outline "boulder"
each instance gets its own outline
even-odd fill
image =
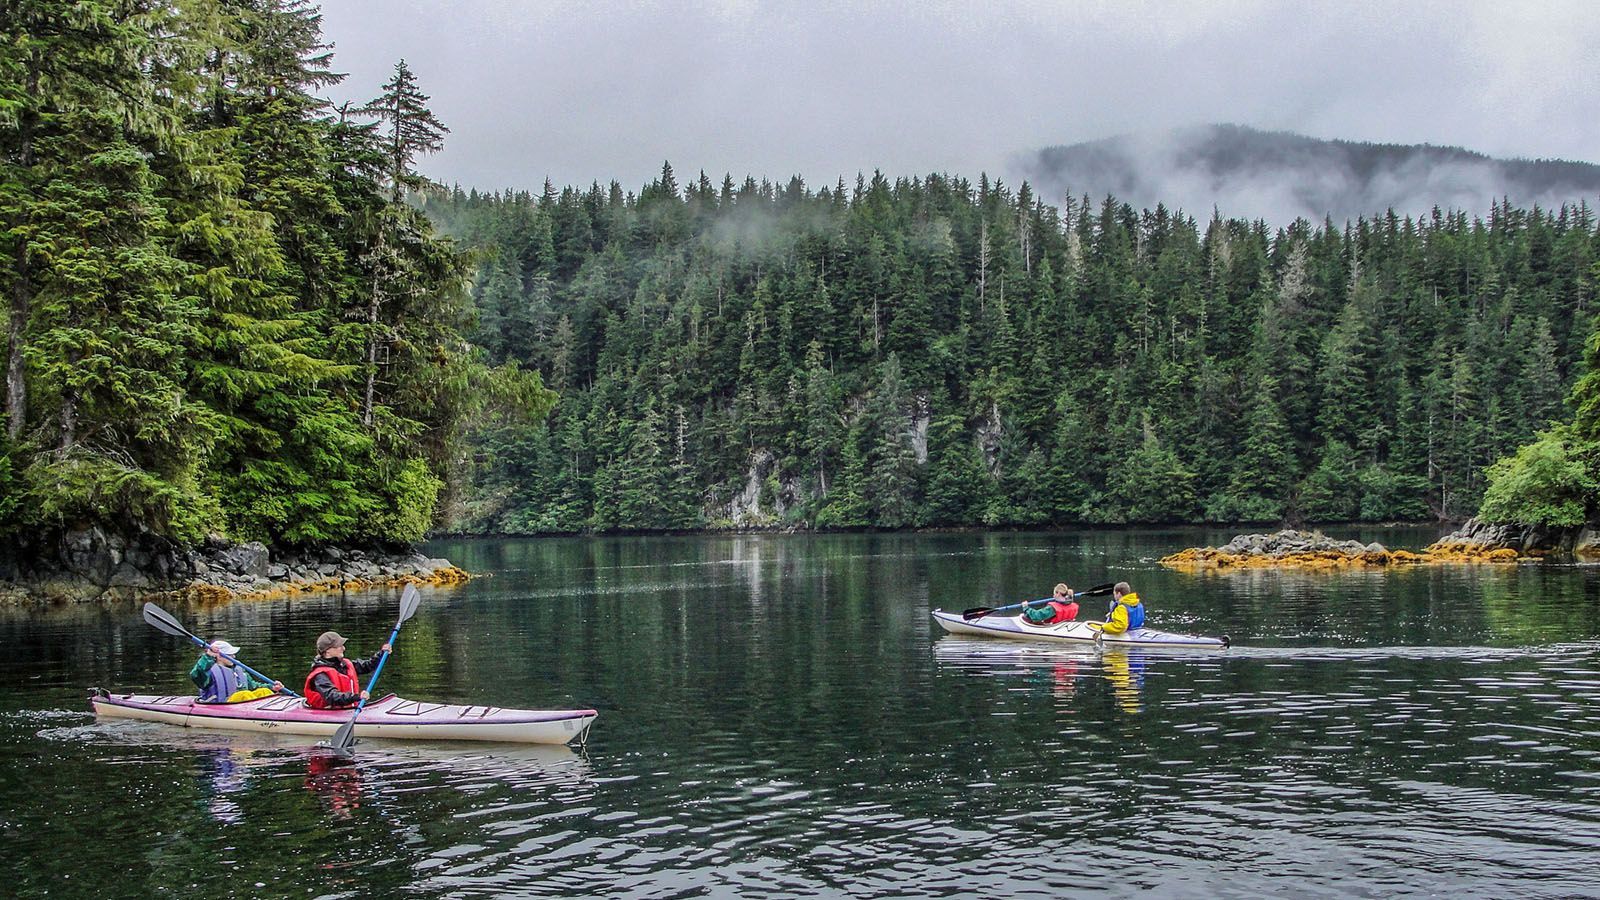
[[[265,576],[270,559],[269,552],[265,545],[259,542],[247,542],[215,553],[213,558],[223,570],[236,575],[247,576],[252,578]]]

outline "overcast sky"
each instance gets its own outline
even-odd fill
[[[401,56],[410,63],[451,134],[443,151],[420,165],[433,178],[485,188],[618,181],[634,190],[670,159],[682,180],[700,171],[785,179],[798,172],[815,186],[879,167],[891,176],[930,172],[1010,174],[1014,155],[1044,146],[1200,123],[1229,122],[1351,140],[1459,145],[1497,156],[1556,157],[1600,162],[1600,17],[1590,0],[1338,3],[1252,0],[937,3],[635,3],[492,0],[323,0],[325,36],[336,44],[336,67],[351,76],[334,96],[368,100]]]

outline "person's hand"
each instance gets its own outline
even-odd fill
[[[215,660],[219,658],[219,654],[216,649],[208,646],[205,651],[205,654]]]
[[[361,690],[359,696],[363,701],[367,700],[371,697],[367,690]]]
[[[282,683],[278,681],[274,681],[271,687],[274,692],[280,692],[284,689]]]
[[[386,642],[380,649],[383,653],[388,653],[392,652],[392,645]]]

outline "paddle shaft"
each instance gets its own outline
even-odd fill
[[[392,651],[392,650],[381,652],[379,661],[366,687],[366,692],[370,696]],[[391,646],[397,637],[403,622],[397,622],[390,637],[386,643]],[[367,698],[362,698],[356,708],[355,713],[352,717],[352,724],[367,702]]]
[[[153,603],[145,603],[143,614],[147,624],[171,635],[184,637],[201,647],[209,650],[210,644],[192,633],[166,611]],[[234,657],[219,654],[219,657],[229,659],[240,668],[268,684],[276,683],[277,680],[269,677],[243,663]],[[284,686],[281,691],[297,698],[301,695]]]
[[[996,608],[977,608],[966,610],[963,614],[963,618],[969,621],[997,613],[1020,609],[1042,602],[1046,602],[1051,598],[1045,598],[1040,600],[1031,600]],[[1073,593],[1073,599],[1109,593],[1114,590],[1114,584],[1109,583]]]

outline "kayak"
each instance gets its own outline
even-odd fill
[[[1172,633],[1149,628],[1133,629],[1121,634],[1104,634],[1090,622],[1070,622],[1040,626],[1025,622],[1021,615],[1011,616],[992,615],[967,622],[960,613],[933,610],[932,616],[950,634],[979,635],[1018,640],[1030,640],[1123,647],[1127,646],[1173,648],[1224,649],[1232,643],[1226,635],[1219,638]]]
[[[593,709],[541,711],[441,704],[409,700],[390,694],[367,704],[353,730],[357,738],[412,739],[553,744],[581,743],[598,713]],[[90,699],[97,717],[144,720],[197,728],[321,736],[330,736],[351,719],[353,709],[331,710],[313,709],[295,696],[280,695],[234,703],[203,703],[193,696],[116,695],[97,689]]]

